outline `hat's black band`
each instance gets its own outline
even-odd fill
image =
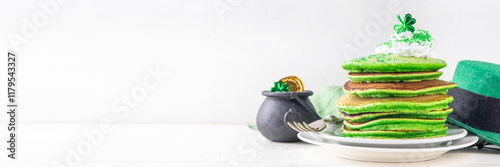
[[[448,116],[463,123],[471,127],[478,129],[485,130],[493,132],[500,133],[500,99],[498,98],[491,97],[478,94],[457,87],[448,91],[447,94],[453,96],[454,100],[449,106],[453,108],[453,112]]]

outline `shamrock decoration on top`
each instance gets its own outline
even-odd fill
[[[415,30],[415,29],[412,25],[416,23],[416,20],[413,18],[412,18],[411,14],[406,14],[403,21],[402,19],[401,21],[400,15],[397,15],[397,19],[401,22],[401,24],[397,24],[393,27],[394,29],[398,34],[402,32],[407,31],[414,32]]]
[[[289,85],[288,85],[281,81],[277,82],[274,82],[274,87],[270,88],[270,92],[289,92]]]

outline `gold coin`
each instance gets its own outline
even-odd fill
[[[283,78],[278,81],[278,82],[281,81],[287,85],[289,86],[289,91],[292,92],[303,91],[304,89],[304,85],[301,79],[295,76],[290,76]]]

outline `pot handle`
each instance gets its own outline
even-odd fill
[[[299,102],[299,104],[305,108],[315,119],[321,119],[314,110],[308,107],[302,99],[298,97],[298,95],[292,92],[291,95],[291,99],[294,99]]]
[[[297,121],[302,122],[303,121],[302,114],[301,114],[293,109],[294,108],[291,108],[285,113],[284,118],[284,124],[287,125],[288,125],[287,122],[294,123],[292,122]],[[298,115],[298,118],[300,118],[301,121],[297,120],[297,119],[289,118],[290,115],[293,115],[294,114]]]

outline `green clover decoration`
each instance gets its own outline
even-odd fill
[[[416,20],[413,18],[412,18],[411,14],[406,14],[403,21],[402,19],[401,21],[400,15],[397,15],[397,19],[399,20],[401,24],[397,24],[393,27],[394,29],[398,34],[402,32],[407,31],[414,32],[415,30],[415,29],[412,25],[416,23]]]
[[[277,82],[274,82],[274,87],[272,87],[270,88],[270,92],[289,92],[289,86],[284,83],[281,81]]]

